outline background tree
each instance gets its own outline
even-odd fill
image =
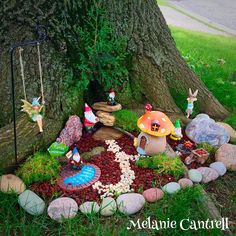
[[[17,125],[19,145],[19,155],[20,159],[34,150],[44,146],[48,146],[58,134],[69,114],[75,113],[81,115],[82,107],[84,100],[88,100],[89,95],[96,93],[101,99],[107,87],[95,80],[91,81],[82,90],[81,83],[81,53],[85,52],[81,44],[80,29],[84,29],[88,22],[90,9],[95,5],[105,9],[106,19],[112,27],[112,34],[119,38],[126,37],[128,57],[125,58],[129,76],[125,78],[122,88],[117,88],[119,101],[126,107],[136,110],[143,109],[143,103],[150,102],[155,108],[172,114],[183,115],[182,111],[185,106],[189,86],[193,89],[199,89],[198,111],[203,111],[214,117],[223,118],[228,115],[227,110],[219,103],[187,65],[176,48],[175,43],[168,28],[161,12],[155,0],[124,0],[120,1],[114,0],[104,0],[99,2],[83,0],[79,1],[74,0],[56,1],[49,0],[27,1],[17,1],[4,0],[1,4],[0,9],[1,19],[4,19],[0,27],[1,58],[0,83],[0,108],[2,112],[0,117],[0,161],[5,165],[12,164],[13,154],[12,128],[9,71],[9,59],[8,50],[13,43],[33,38],[32,30],[37,20],[48,26],[49,40],[41,47],[42,53],[44,77],[45,95],[47,103],[46,117],[45,121],[46,127],[43,137],[38,137],[36,125],[29,122],[25,115],[20,114],[20,99],[23,95],[19,67],[19,61],[16,54],[15,66],[17,107]],[[36,48],[29,48],[24,50],[26,81],[28,97],[34,97],[40,90],[38,74]]]

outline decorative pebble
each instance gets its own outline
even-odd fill
[[[188,173],[189,179],[196,183],[198,183],[202,181],[202,175],[200,171],[199,173],[199,171],[195,169],[192,169],[188,171]]]
[[[161,189],[157,188],[152,188],[145,190],[143,193],[143,195],[146,201],[149,202],[155,202],[163,198],[164,194],[164,193]]]
[[[7,193],[9,193],[14,192],[19,194],[25,191],[26,187],[22,180],[18,177],[12,174],[8,174],[6,175],[2,175],[0,178],[0,191]]]
[[[103,200],[100,206],[100,214],[104,216],[110,216],[114,214],[116,212],[117,208],[116,202],[113,198],[109,197],[105,197],[107,198],[103,198]]]
[[[220,161],[224,163],[227,169],[228,169],[232,171],[236,171],[236,145],[228,144],[224,144],[219,148],[215,154],[215,157],[216,161]]]
[[[219,162],[215,162],[211,164],[210,163],[210,168],[211,168],[217,171],[220,176],[223,176],[226,172],[227,171],[226,167],[223,162],[217,161]]]
[[[98,212],[99,210],[99,205],[96,203],[98,202],[88,201],[86,202],[85,202],[79,206],[80,211],[85,214],[90,214],[94,213],[93,214]]]
[[[181,187],[180,186],[177,182],[171,182],[167,184],[162,187],[162,189],[163,191],[168,193],[171,194],[172,194],[180,190]]]
[[[19,205],[28,213],[35,216],[42,214],[44,210],[45,206],[45,202],[36,194],[30,190],[25,190],[24,192],[19,195],[18,200]]]
[[[78,206],[75,200],[71,198],[67,197],[63,197],[55,199],[51,202],[48,208],[48,215],[54,220],[60,222],[65,218],[66,219],[75,217],[78,211]]]
[[[119,211],[127,215],[131,215],[136,213],[141,210],[145,203],[145,199],[143,196],[143,195],[136,193],[126,193],[128,194],[123,194],[118,197],[116,201],[118,206]]]
[[[208,167],[201,167],[197,169],[200,173],[201,171],[202,177],[202,181],[200,182],[204,183],[207,183],[212,181],[218,178],[219,176],[218,172],[215,170]]]
[[[192,180],[191,180],[187,178],[181,178],[178,182],[181,188],[189,187],[193,186],[193,184]]]

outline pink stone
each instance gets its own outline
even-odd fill
[[[152,188],[145,190],[143,193],[143,195],[146,201],[151,202],[155,202],[161,199],[162,197],[163,199],[164,193],[161,189],[157,188]]]
[[[178,182],[181,187],[181,188],[190,187],[194,184],[193,183],[190,179],[186,178],[181,178]]]
[[[207,183],[217,179],[219,176],[218,172],[215,170],[211,168],[207,167],[201,167],[197,169],[202,175],[202,181],[200,182],[205,183]]]

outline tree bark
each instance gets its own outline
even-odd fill
[[[122,35],[128,37],[128,50],[133,56],[133,68],[130,74],[131,81],[131,85],[137,83],[143,98],[151,103],[158,109],[165,111],[178,113],[180,110],[175,103],[172,95],[178,93],[187,97],[189,88],[195,89],[199,89],[198,102],[200,111],[207,113],[211,116],[217,118],[225,118],[229,113],[216,99],[199,78],[193,73],[179,53],[163,16],[155,0],[125,0],[121,1],[111,0],[106,0],[105,5],[109,18],[116,30],[118,36]],[[186,104],[186,99],[182,101]]]
[[[79,37],[76,27],[83,24],[87,10],[94,1],[86,0],[68,0],[64,1],[42,0],[34,1],[12,0],[3,0],[0,7],[0,16],[3,21],[0,27],[1,56],[0,65],[0,158],[1,167],[12,164],[14,159],[11,98],[9,50],[10,46],[17,42],[36,38],[32,32],[38,17],[40,23],[48,25],[49,35],[48,41],[41,46],[44,86],[46,101],[46,117],[44,121],[46,128],[43,137],[37,137],[36,125],[29,122],[20,112],[21,101],[19,100],[23,97],[22,84],[20,75],[18,53],[15,54],[14,67],[16,90],[16,104],[19,159],[39,148],[46,147],[53,141],[60,130],[64,121],[69,114],[77,114],[82,111],[83,93],[79,88],[70,94],[70,88],[74,88],[79,75],[73,76],[68,81],[69,72],[74,64],[78,63],[78,56],[75,49],[79,44]],[[147,102],[151,103],[155,108],[173,114],[183,114],[174,99],[180,94],[183,98],[183,103],[187,103],[188,88],[199,89],[198,104],[200,104],[200,111],[204,111],[213,117],[223,118],[228,115],[227,111],[214,97],[205,86],[189,68],[177,50],[173,39],[160,10],[155,0],[102,0],[103,5],[108,17],[118,36],[126,36],[128,41],[127,51],[132,55],[129,82],[126,87],[131,89],[128,98],[118,93],[119,98],[125,97],[124,104],[128,107],[140,109]],[[40,95],[40,88],[36,47],[28,47],[23,53],[26,81],[26,87],[28,99]]]

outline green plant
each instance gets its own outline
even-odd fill
[[[116,126],[121,128],[127,131],[139,131],[139,130],[137,126],[138,117],[136,113],[133,112],[125,109],[122,109],[122,110],[111,113],[115,116],[115,124]]]
[[[224,120],[224,122],[225,122],[230,125],[232,126],[232,128],[236,129],[236,114],[233,114],[231,115]]]
[[[28,159],[18,170],[16,174],[20,177],[21,177],[25,184],[28,185],[32,184],[34,182],[38,182],[49,181],[58,176],[59,175],[60,167],[59,161],[54,158],[51,157],[48,153],[44,152],[36,152],[33,156]]]
[[[154,156],[148,157],[141,157],[136,163],[137,166],[144,168],[148,168],[155,169],[155,172],[158,174],[164,174],[162,175],[168,174],[173,175],[176,179],[183,175],[185,170],[184,166],[182,162],[178,157],[172,158],[168,157],[167,155],[163,153],[164,154],[158,154]]]
[[[206,150],[211,156],[215,156],[214,155],[217,150],[217,148],[213,146],[206,142],[201,142],[203,143],[199,143],[197,146],[197,148],[202,148]]]
[[[80,36],[81,51],[79,53],[79,62],[77,66],[80,72],[81,76],[80,84],[83,88],[87,88],[88,84],[92,81],[96,80],[107,90],[112,87],[121,86],[128,78],[128,71],[126,67],[126,59],[127,55],[126,48],[126,39],[123,37],[116,37],[109,22],[106,18],[104,10],[101,7],[99,1],[97,2],[94,1],[94,4],[88,12],[88,17],[83,27],[78,27],[78,31]]]

